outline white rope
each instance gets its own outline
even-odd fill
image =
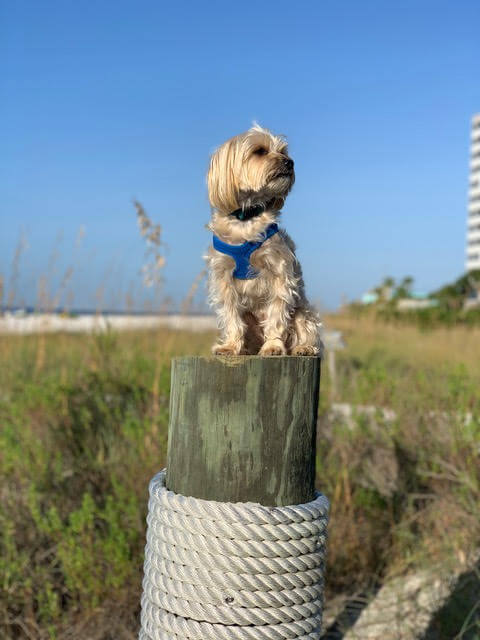
[[[284,507],[267,507],[252,503],[222,503],[177,495],[165,488],[165,470],[151,480],[144,572],[140,640],[260,640],[319,639],[323,602],[323,573],[326,545],[326,529],[328,518],[328,500],[319,493],[311,503]]]

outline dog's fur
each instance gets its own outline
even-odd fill
[[[320,347],[320,321],[305,297],[301,267],[296,257],[294,244],[285,231],[280,230],[251,255],[251,264],[259,274],[256,278],[244,280],[233,278],[234,259],[211,248],[207,256],[209,271],[209,294],[212,305],[216,308],[221,332],[221,341],[213,347],[213,353],[219,355],[253,354],[268,355],[318,355]],[[212,156],[207,178],[209,199],[213,209],[209,229],[223,241],[230,244],[240,244],[247,241],[257,241],[264,230],[276,220],[295,179],[293,163],[289,158],[285,139],[255,124],[247,133],[233,137],[217,149]],[[248,220],[240,220],[229,214],[240,208],[245,209],[259,204],[267,205],[266,211]]]

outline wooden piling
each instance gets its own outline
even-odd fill
[[[240,356],[236,357],[181,357],[173,359],[172,370],[166,486],[176,493],[210,500],[237,502],[256,502],[270,506],[281,506],[308,502],[314,498],[316,428],[320,372],[320,359],[316,357],[275,357]]]

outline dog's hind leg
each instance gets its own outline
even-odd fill
[[[320,337],[320,331],[321,323],[317,313],[311,308],[307,306],[296,309],[292,320],[293,324],[292,338],[290,348],[291,355],[302,356],[300,355],[310,356],[321,355],[322,345]]]

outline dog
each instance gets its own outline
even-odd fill
[[[221,338],[212,348],[213,355],[218,355],[317,356],[321,349],[319,317],[306,299],[301,267],[296,257],[294,244],[285,231],[278,228],[277,223],[283,204],[295,181],[294,162],[289,156],[286,139],[255,124],[251,129],[226,141],[211,156],[207,177],[208,195],[212,210],[209,228],[213,234],[213,244],[207,253],[209,302],[216,309]]]

